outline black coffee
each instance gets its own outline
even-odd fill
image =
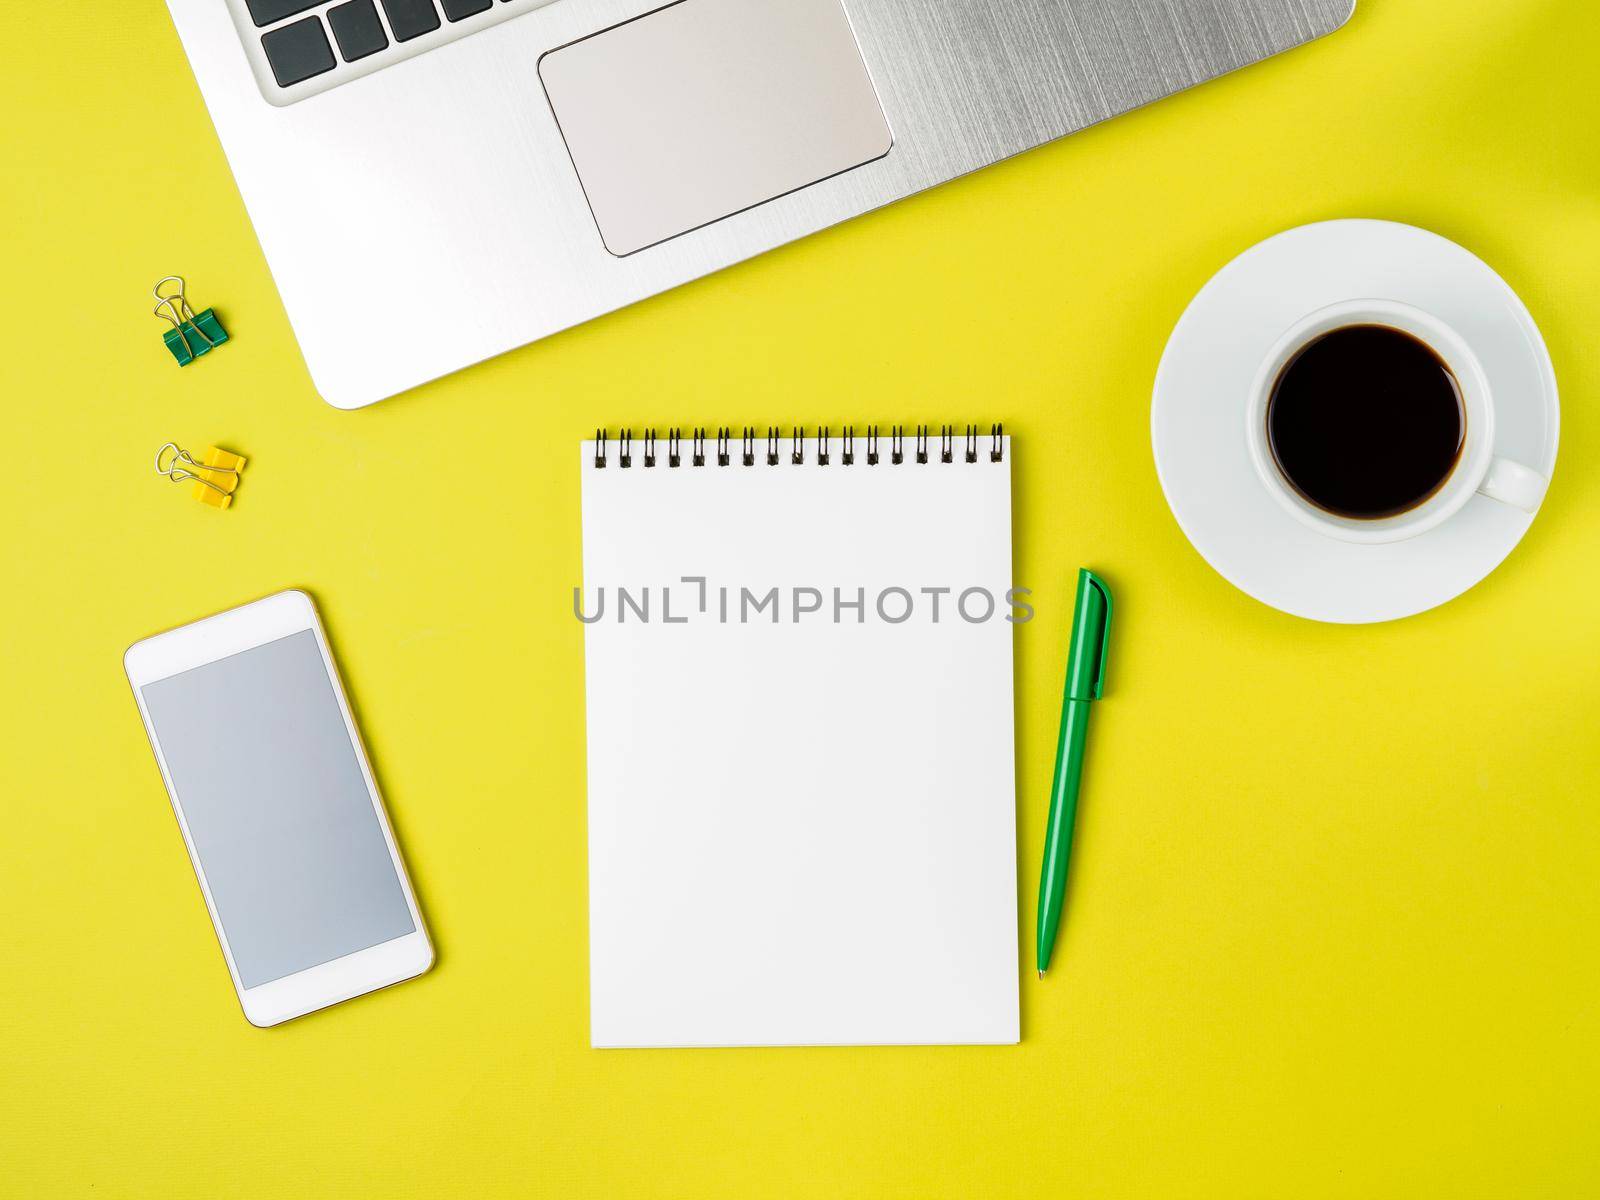
[[[1465,414],[1458,384],[1449,367],[1425,343],[1399,330],[1377,325],[1356,325],[1334,330],[1309,343],[1282,369],[1268,404],[1267,423],[1271,449],[1280,471],[1303,497],[1322,509],[1351,519],[1377,519],[1403,513],[1428,499],[1449,476],[1458,459],[1465,433]]]

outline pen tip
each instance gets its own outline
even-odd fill
[[[1044,969],[1039,969],[1038,974],[1039,979],[1042,980],[1045,978],[1045,973],[1046,973]]]

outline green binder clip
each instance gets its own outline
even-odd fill
[[[164,343],[180,366],[185,366],[229,340],[228,335],[212,309],[208,308],[196,315],[185,296],[185,283],[182,277],[173,275],[162,278],[154,287],[153,294],[158,302],[153,313],[168,321],[174,328],[163,333]],[[176,287],[164,293],[162,289],[170,284]]]

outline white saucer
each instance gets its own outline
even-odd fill
[[[1398,300],[1429,311],[1456,328],[1479,355],[1496,399],[1495,451],[1551,476],[1557,454],[1559,411],[1557,386],[1549,354],[1531,315],[1510,287],[1478,257],[1442,237],[1411,226],[1375,220],[1338,220],[1295,228],[1257,244],[1227,265],[1202,288],[1178,321],[1157,372],[1152,410],[1152,441],[1159,480],[1180,527],[1207,562],[1242,591],[1282,611],[1317,620],[1344,623],[1378,622],[1416,614],[1450,600],[1483,579],[1512,551],[1534,518],[1480,494],[1440,527],[1400,543],[1363,546],[1339,541],[1306,528],[1275,503],[1253,470],[1242,429],[1252,377],[1276,338],[1303,315],[1334,302],[1370,296]]]

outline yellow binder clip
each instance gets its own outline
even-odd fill
[[[176,482],[193,481],[192,496],[201,502],[220,509],[227,509],[231,504],[242,471],[246,464],[246,458],[210,446],[198,463],[189,453],[170,441],[161,447],[156,456],[156,472]]]

